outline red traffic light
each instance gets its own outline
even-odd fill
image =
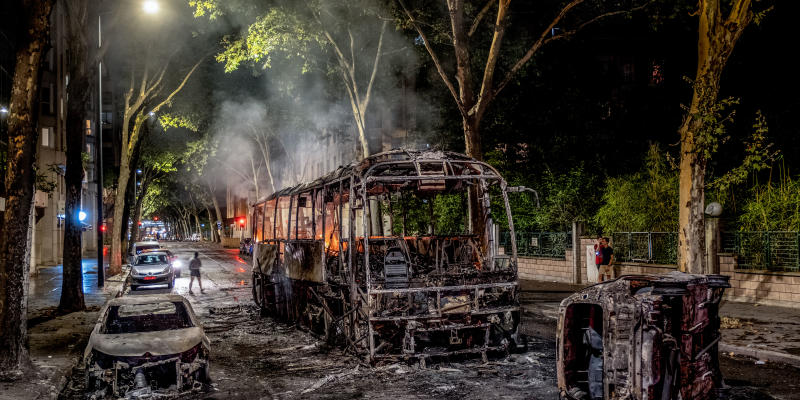
[[[153,218],[154,221],[158,221],[159,219],[159,217],[155,216]]]
[[[100,231],[102,232],[106,232],[107,228],[107,227],[105,224],[100,226]]]
[[[243,226],[245,225],[245,220],[246,222],[245,218],[240,218],[239,220],[239,224]]]

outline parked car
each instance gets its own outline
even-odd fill
[[[91,334],[84,355],[86,392],[89,398],[153,398],[168,395],[170,391],[185,391],[210,382],[209,370],[210,342],[187,300],[179,295],[164,295],[127,296],[110,300],[102,310]]]
[[[253,246],[254,242],[251,238],[247,238],[240,241],[239,254],[242,255],[252,256],[253,252]]]
[[[178,256],[173,253],[169,250],[162,248],[155,249],[147,249],[143,250],[138,254],[144,254],[156,252],[162,252],[166,254],[168,259],[172,266],[176,278],[180,278],[183,267],[183,263]]]
[[[165,284],[171,289],[174,283],[174,270],[166,252],[162,251],[151,251],[144,252],[137,256],[135,263],[131,267],[130,276],[131,282],[130,286],[132,291],[142,286]]]
[[[129,263],[134,264],[136,260],[136,256],[140,253],[145,250],[154,249],[160,249],[161,245],[156,241],[141,241],[139,242],[135,242],[132,247],[131,252],[129,255]]]

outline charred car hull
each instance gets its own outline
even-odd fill
[[[180,295],[146,295],[114,298],[105,305],[89,339],[84,355],[86,393],[89,398],[150,398],[156,395],[180,392],[197,388],[210,381],[209,373],[210,343],[187,300]]]
[[[205,355],[205,349],[199,353],[195,348],[184,353],[174,355],[150,357],[114,357],[97,352],[92,353],[91,366],[86,369],[86,392],[93,398],[117,397],[136,398],[146,398],[160,392],[167,393],[194,389],[210,381],[209,372],[209,362]],[[188,360],[194,355],[194,360]]]
[[[635,399],[639,400],[702,399],[718,399],[724,385],[717,358],[720,321],[718,311],[724,289],[730,287],[725,276],[713,275],[694,275],[675,272],[666,275],[624,276],[616,280],[595,285],[574,294],[561,303],[557,334],[557,372],[561,399]]]

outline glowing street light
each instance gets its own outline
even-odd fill
[[[154,0],[148,0],[143,3],[143,9],[146,13],[151,14],[156,14],[159,10],[160,7],[158,2]]]
[[[7,114],[9,112],[8,108],[4,106],[0,106],[0,114]]]
[[[84,211],[79,211],[78,216],[79,221],[82,222],[86,219],[87,215]]]

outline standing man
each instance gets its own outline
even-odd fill
[[[595,264],[597,269],[598,277],[598,282],[602,282],[600,274],[600,268],[603,263],[603,247],[604,249],[603,241],[603,237],[598,235],[597,242],[594,246],[595,260]]]
[[[200,276],[201,261],[199,260],[199,256],[198,252],[194,252],[194,258],[189,262],[190,275],[189,294],[193,294],[192,289],[192,285],[195,278],[196,277],[198,281],[198,286],[199,284],[201,294],[204,294],[204,291],[202,287],[201,274]]]
[[[600,246],[599,247],[601,257],[601,261],[598,267],[598,277],[600,282],[608,280],[614,279],[614,273],[612,265],[614,261],[613,248],[610,246],[608,237],[602,237],[599,241]]]

